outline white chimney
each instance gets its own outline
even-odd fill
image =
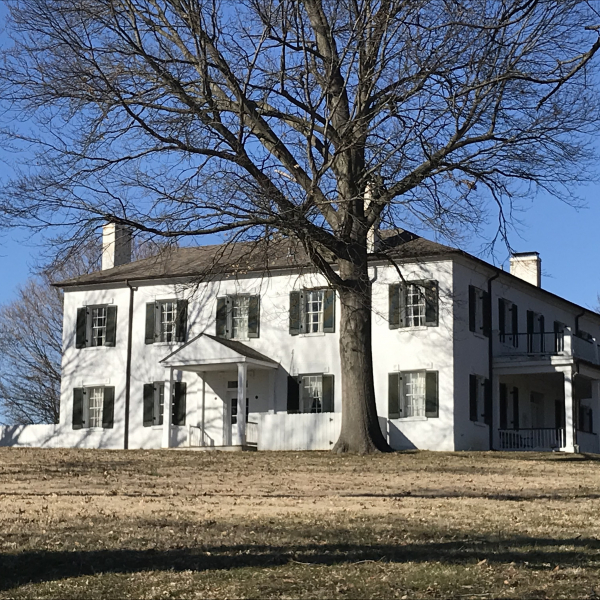
[[[113,223],[108,223],[103,227],[102,244],[102,270],[110,269],[131,262],[132,254],[132,233],[131,229],[122,225]]]
[[[525,252],[523,253],[516,253],[511,256],[510,261],[510,273],[515,276],[520,278],[538,287],[541,287],[541,259],[538,252]]]

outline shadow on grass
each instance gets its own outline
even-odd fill
[[[379,544],[302,544],[276,547],[256,544],[223,545],[182,549],[148,550],[34,551],[13,554],[9,553],[0,554],[0,590],[5,591],[27,584],[33,584],[86,576],[109,574],[128,574],[153,571],[184,571],[201,572],[245,568],[267,568],[293,563],[329,566],[371,561],[394,563],[424,563],[436,561],[449,565],[471,565],[485,557],[490,565],[515,564],[531,569],[547,569],[556,565],[563,567],[582,567],[597,570],[600,541],[590,538],[555,539],[528,537],[517,537],[496,540],[482,539],[466,539],[435,543]]]

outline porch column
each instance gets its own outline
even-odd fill
[[[201,446],[206,446],[205,425],[205,412],[206,390],[206,372],[201,372],[202,384],[202,395],[201,400],[202,404],[201,409]]]
[[[564,384],[564,396],[565,418],[565,445],[563,449],[566,452],[575,452],[575,421],[573,411],[573,389],[572,380],[573,376],[571,368],[563,370]]]
[[[247,367],[246,363],[238,363],[238,377],[237,400],[237,425],[238,439],[241,445],[245,445],[246,441],[246,398],[247,390],[246,386],[247,376]]]
[[[500,385],[499,376],[493,373],[492,380],[492,411],[493,415],[492,422],[492,433],[491,437],[492,445],[491,450],[500,449],[500,437],[499,433],[500,425]]]
[[[600,380],[591,380],[592,400],[592,424],[593,432],[596,433],[596,444],[598,444],[598,440],[600,431]],[[599,452],[600,448],[598,445],[595,452]]]
[[[169,371],[169,377],[168,381],[165,381],[164,388],[163,422],[162,439],[162,448],[170,448],[172,417],[172,401],[173,377],[174,369],[171,367]]]

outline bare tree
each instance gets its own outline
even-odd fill
[[[588,0],[164,0],[9,0],[14,47],[5,54],[4,95],[43,133],[18,135],[39,148],[34,169],[6,189],[6,211],[39,225],[64,224],[72,233],[107,217],[166,238],[232,232],[239,238],[268,238],[276,232],[298,239],[316,267],[339,293],[341,309],[342,431],[334,450],[366,452],[389,449],[379,429],[375,406],[371,343],[371,288],[367,267],[369,230],[380,220],[392,227],[422,224],[446,235],[478,224],[490,206],[497,206],[501,235],[514,197],[539,187],[567,198],[570,184],[585,177],[591,156],[589,142],[598,120],[593,57],[600,46],[598,2]]]

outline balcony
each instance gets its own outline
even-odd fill
[[[586,338],[573,334],[570,328],[565,328],[564,331],[556,332],[516,333],[518,334],[501,333],[497,331],[492,332],[493,338],[493,351],[494,359],[500,362],[525,361],[538,361],[561,362],[579,359],[587,361],[595,365],[600,365],[600,354],[598,345],[595,338]]]

